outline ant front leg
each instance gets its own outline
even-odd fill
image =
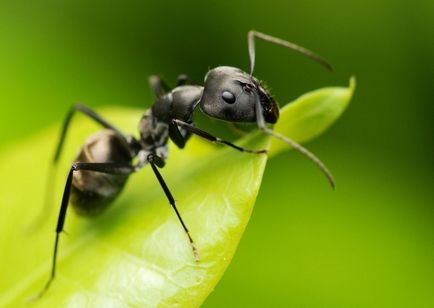
[[[46,293],[55,277],[56,269],[57,258],[59,239],[59,235],[63,230],[70,197],[71,191],[74,172],[82,170],[98,172],[111,174],[116,175],[128,175],[134,172],[135,168],[129,164],[109,163],[82,163],[78,162],[73,164],[67,178],[63,195],[56,228],[56,233],[52,260],[51,275],[45,286],[42,290],[38,295],[37,298],[41,297]]]
[[[179,126],[185,129],[189,132],[197,135],[205,139],[215,143],[222,144],[226,145],[235,149],[239,151],[248,153],[257,154],[266,154],[267,150],[264,149],[260,150],[253,150],[238,146],[228,141],[224,140],[196,127],[191,124],[185,122],[178,119],[173,119],[172,122],[175,126]]]
[[[178,219],[182,226],[189,240],[195,260],[199,262],[200,258],[199,253],[186,225],[183,220],[176,206],[175,200],[168,187],[166,183],[158,169],[164,167],[164,160],[158,156],[153,154],[148,154],[147,160],[151,166],[152,169],[169,202],[176,214]]]
[[[184,148],[186,143],[192,134],[187,130],[183,128],[181,130],[178,126],[173,120],[169,125],[169,134],[170,138],[178,147],[178,148],[182,149]]]

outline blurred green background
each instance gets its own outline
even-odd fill
[[[256,76],[266,81],[282,105],[309,90],[328,85],[346,85],[353,74],[357,77],[358,87],[350,108],[332,129],[308,146],[332,169],[337,181],[337,191],[331,191],[323,177],[306,159],[293,154],[284,154],[270,161],[253,215],[237,253],[225,276],[203,307],[434,307],[434,301],[434,154],[434,0],[403,1],[381,0],[351,1],[298,0],[292,1],[118,1],[17,1],[0,1],[0,150],[62,119],[71,105],[79,101],[96,108],[105,105],[121,105],[145,108],[153,102],[147,79],[150,74],[160,74],[173,84],[178,73],[186,73],[200,83],[208,69],[220,65],[230,65],[248,69],[246,33],[251,28],[292,41],[318,52],[333,63],[336,72],[330,74],[306,58],[258,41]]]

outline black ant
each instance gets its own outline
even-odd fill
[[[265,154],[266,150],[255,150],[243,148],[194,126],[193,113],[197,108],[210,117],[234,123],[239,122],[255,122],[260,130],[283,141],[306,156],[316,164],[328,178],[330,184],[334,187],[333,177],[322,162],[313,154],[303,147],[290,139],[269,129],[266,123],[275,124],[279,116],[279,106],[270,94],[253,75],[255,60],[255,38],[279,45],[298,52],[307,56],[331,70],[330,64],[319,56],[304,48],[284,40],[252,30],[248,32],[248,46],[250,61],[250,74],[234,67],[222,66],[210,70],[205,77],[204,86],[192,85],[184,74],[179,76],[176,88],[171,89],[157,76],[150,76],[150,85],[157,98],[151,108],[146,111],[139,122],[140,139],[125,134],[88,107],[77,104],[70,111],[66,117],[54,157],[54,165],[58,162],[70,122],[76,112],[82,113],[101,125],[105,129],[93,135],[86,140],[70,170],[66,182],[57,223],[50,278],[39,295],[40,298],[48,289],[55,277],[59,237],[63,229],[69,201],[79,214],[89,216],[96,215],[105,209],[120,194],[130,175],[149,164],[184,230],[190,243],[195,260],[199,260],[198,250],[175,204],[175,200],[158,168],[164,167],[168,152],[166,147],[170,138],[179,148],[183,148],[191,135],[195,134],[212,142],[229,146],[239,151],[256,154]]]

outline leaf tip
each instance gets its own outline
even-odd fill
[[[349,84],[349,88],[352,96],[352,94],[353,94],[356,88],[357,82],[356,83],[356,78],[353,74],[350,78]]]

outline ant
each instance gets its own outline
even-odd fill
[[[118,129],[88,107],[78,104],[74,105],[68,113],[62,129],[53,160],[54,166],[58,162],[68,129],[73,115],[77,112],[84,114],[102,126],[103,130],[89,137],[85,142],[71,167],[66,181],[58,217],[50,277],[38,297],[42,296],[49,288],[55,277],[58,250],[59,236],[63,229],[69,202],[73,206],[79,215],[88,216],[99,215],[119,195],[131,174],[138,171],[149,164],[185,232],[190,244],[195,261],[199,261],[199,254],[194,242],[176,206],[175,200],[159,170],[164,167],[168,154],[168,144],[169,139],[182,149],[193,133],[214,143],[226,145],[242,152],[257,154],[267,154],[267,149],[254,150],[241,147],[213,135],[195,126],[193,120],[193,113],[197,108],[210,117],[234,123],[241,122],[256,123],[260,130],[285,142],[315,163],[326,176],[333,188],[334,179],[326,167],[316,156],[294,141],[270,129],[267,125],[276,123],[279,116],[279,108],[277,103],[257,78],[253,76],[255,61],[255,39],[260,39],[298,52],[310,58],[332,71],[331,65],[325,60],[311,51],[290,42],[252,30],[248,34],[248,47],[250,62],[250,74],[238,68],[225,66],[220,66],[211,70],[205,75],[204,86],[193,85],[185,75],[180,75],[175,88],[171,89],[157,76],[150,76],[149,81],[156,98],[152,106],[144,113],[139,123],[140,138],[136,139],[131,135],[125,135]]]

